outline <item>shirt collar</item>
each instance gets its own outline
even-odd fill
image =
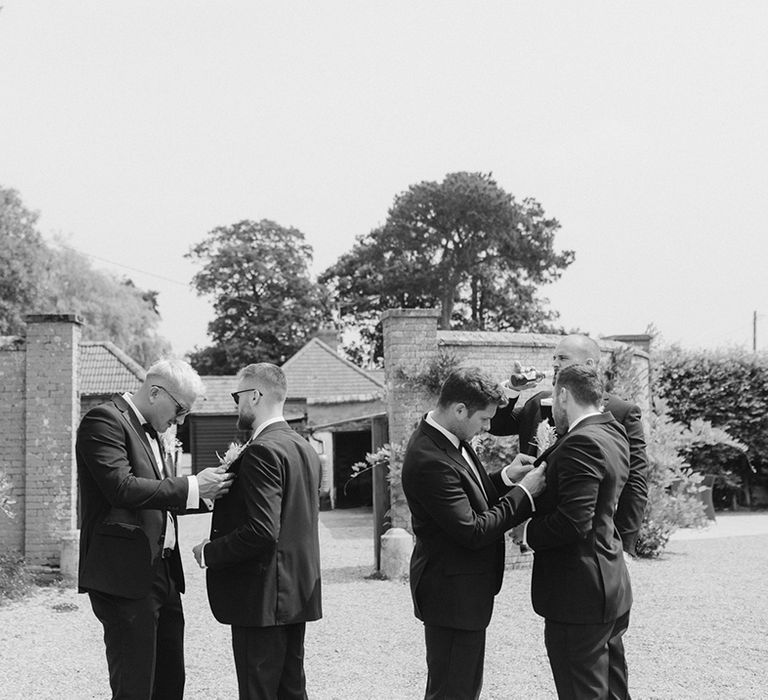
[[[285,421],[284,416],[276,416],[265,421],[258,426],[255,430],[251,438],[251,439],[255,439],[266,427],[272,424]]]
[[[603,414],[599,411],[587,413],[581,416],[571,423],[569,427],[569,433],[577,425],[585,419],[592,416],[599,415]]]
[[[144,424],[148,422],[136,406],[132,400],[132,395],[127,392],[122,395],[122,397],[126,402],[132,410],[139,420],[140,424],[144,425]]]
[[[431,411],[426,414],[425,420],[429,425],[436,429],[448,438],[448,439],[458,450],[460,447],[460,439],[454,434],[438,423],[433,416],[433,411]]]

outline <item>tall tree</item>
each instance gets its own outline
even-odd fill
[[[573,260],[573,251],[555,252],[554,237],[560,226],[556,219],[546,217],[541,204],[529,198],[520,203],[498,186],[490,174],[459,172],[446,175],[443,182],[422,182],[397,195],[384,225],[359,239],[354,247],[321,275],[319,282],[328,284],[337,294],[340,318],[352,325],[363,325],[363,341],[378,343],[375,321],[384,309],[398,307],[441,306],[440,327],[488,330],[545,330],[558,314],[547,310],[536,294],[538,286],[554,281]]]
[[[160,319],[157,309],[156,292],[138,289],[131,280],[118,278],[110,273],[95,269],[85,255],[65,245],[48,245],[36,228],[38,214],[26,208],[16,190],[0,188],[0,334],[23,335],[25,330],[23,316],[29,313],[77,313],[85,319],[83,338],[93,340],[109,340],[145,366],[169,352],[170,344],[156,332]]]
[[[65,245],[49,248],[46,274],[41,286],[39,307],[47,312],[66,313],[77,313],[84,318],[83,338],[87,340],[110,340],[146,368],[170,352],[170,343],[157,332],[160,317],[157,307],[157,292],[141,290],[129,278],[119,278],[108,272],[94,269],[89,259],[78,251]]]
[[[39,282],[44,270],[46,258],[46,246],[41,236],[35,227],[39,214],[25,207],[17,191],[0,186],[0,335],[23,335],[24,328],[23,315],[29,313],[38,301]]]
[[[190,362],[202,373],[231,374],[250,362],[266,361],[281,364],[305,344],[320,325],[330,317],[324,289],[310,278],[309,268],[312,258],[312,248],[307,244],[303,232],[291,227],[285,228],[270,220],[257,221],[244,220],[229,226],[218,227],[209,232],[205,240],[193,247],[186,257],[202,263],[202,268],[194,277],[192,283],[199,295],[211,295],[214,299],[215,319],[208,325],[208,332],[214,342],[212,346],[197,350],[190,355]]]

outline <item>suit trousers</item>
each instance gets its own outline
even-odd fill
[[[479,697],[482,686],[486,633],[485,629],[477,631],[462,630],[424,624],[428,675],[425,700],[475,700]]]
[[[183,645],[184,621],[180,594],[169,572],[168,559],[160,559],[150,593],[143,599],[133,600],[92,591],[89,595],[94,613],[103,625],[106,654],[113,700],[183,700],[185,676]]]
[[[630,700],[627,668],[622,637],[628,628],[629,616],[629,611],[614,621],[600,624],[568,624],[545,620],[545,643],[559,700],[607,699],[614,700]]]
[[[239,692],[239,700],[307,700],[304,666],[304,642],[306,622],[289,625],[257,627],[232,626],[232,641]]]

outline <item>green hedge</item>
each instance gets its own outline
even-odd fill
[[[715,491],[719,493],[721,502],[727,502],[739,494],[752,476],[751,469],[764,474],[768,469],[768,356],[737,349],[713,351],[695,351],[674,348],[663,351],[655,360],[655,390],[664,397],[669,415],[675,420],[688,425],[698,419],[709,421],[714,426],[726,429],[731,437],[747,445],[749,462],[734,449],[693,450],[690,455],[691,465],[702,473],[711,473],[717,477]]]

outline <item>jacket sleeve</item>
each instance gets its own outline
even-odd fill
[[[472,549],[478,549],[492,544],[510,528],[529,517],[532,511],[530,500],[522,488],[514,487],[491,508],[483,512],[477,512],[471,503],[460,474],[454,467],[439,459],[431,459],[422,461],[411,475],[406,493],[409,499],[416,500],[438,527],[459,545]]]
[[[615,523],[621,537],[624,550],[631,554],[635,554],[635,546],[642,522],[647,499],[648,488],[647,483],[648,463],[644,433],[640,408],[634,404],[626,415],[623,422],[629,442],[630,462],[628,479],[620,495],[615,516]]]
[[[600,464],[601,455],[598,446],[589,438],[577,433],[572,436],[559,452],[557,462],[557,473],[558,503],[553,511],[541,516],[536,516],[528,523],[526,535],[527,541],[535,552],[570,544],[588,536],[592,529],[592,523],[596,508],[600,485],[605,476]]]
[[[243,455],[237,478],[239,488],[242,492],[245,503],[246,518],[243,523],[227,534],[208,543],[205,548],[205,559],[207,567],[215,569],[254,559],[268,558],[276,549],[280,533],[283,492],[283,471],[281,457],[266,445],[254,442]]]
[[[111,506],[130,510],[143,509],[176,510],[185,508],[188,489],[187,477],[162,478],[137,476],[138,464],[132,464],[127,442],[129,438],[125,428],[114,414],[104,407],[95,407],[84,417],[78,430],[76,448],[80,462],[88,471]],[[151,472],[153,468],[148,455],[145,470]]]
[[[519,416],[523,406],[517,407],[517,403],[519,399],[519,394],[517,397],[511,398],[505,406],[498,408],[495,414],[491,420],[489,431],[492,435],[503,436],[518,435],[519,427]]]

